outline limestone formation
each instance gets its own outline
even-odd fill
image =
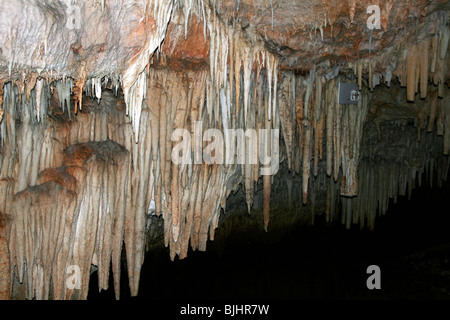
[[[390,199],[410,193],[423,172],[437,176],[439,184],[446,179],[450,162],[449,20],[450,5],[442,1],[405,0],[379,0],[381,29],[369,30],[366,26],[368,1],[275,1],[157,0],[55,1],[3,1],[0,8],[0,172],[0,299],[9,299],[17,286],[22,285],[24,292],[15,296],[24,299],[87,299],[91,269],[97,268],[99,290],[108,288],[110,271],[113,275],[116,298],[120,299],[121,256],[124,251],[131,295],[138,295],[140,274],[145,254],[149,208],[164,220],[164,241],[172,260],[187,258],[189,249],[205,251],[227,209],[227,199],[240,188],[245,191],[246,209],[252,215],[258,181],[263,187],[263,225],[270,233],[272,185],[283,162],[292,176],[301,177],[301,188],[295,190],[290,179],[285,188],[301,197],[296,206],[312,205],[312,224],[319,190],[326,188],[326,221],[341,220],[349,229],[354,224],[374,229],[376,216],[386,212]],[[370,139],[382,139],[384,123],[404,124],[405,118],[415,121],[416,133],[408,137],[408,152],[391,161],[371,145]],[[338,104],[339,83],[354,83],[359,87],[357,104]],[[437,140],[443,145],[440,157],[426,156]],[[376,125],[378,137],[364,137],[365,125]],[[74,272],[79,278],[79,286],[67,281]],[[181,164],[174,161],[175,156],[184,160]]]

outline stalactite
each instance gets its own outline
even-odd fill
[[[407,90],[407,97],[408,101],[414,101],[416,90],[415,91],[417,75],[416,74],[417,64],[418,60],[417,45],[414,45],[409,47],[406,65],[407,71],[407,84],[406,82]]]
[[[289,110],[294,109],[290,104],[295,104],[295,97],[293,101],[289,101],[288,97],[291,92],[295,92],[295,87],[294,90],[291,86],[291,83],[295,83],[295,78],[284,76],[282,82],[279,92],[278,90],[279,110],[283,135],[286,147],[288,160],[288,166],[291,170],[293,166],[293,143],[294,139],[293,135],[294,128],[293,124],[295,119],[293,115]]]
[[[443,154],[445,155],[449,155],[450,153],[450,105],[448,102],[450,98],[450,91],[448,88],[444,97],[444,98],[440,103],[442,104],[442,108],[441,113],[446,115],[445,116],[445,124],[444,143],[444,147]]]
[[[338,179],[339,174],[339,170],[341,163],[341,158],[340,154],[341,150],[341,123],[342,107],[338,104],[336,104],[334,110],[335,114],[333,118],[334,120],[334,124],[333,129],[334,127],[333,137],[334,149],[333,147],[334,152],[333,156],[334,164],[333,173],[334,171],[334,180],[337,181]]]
[[[347,104],[347,112],[344,117],[343,121],[344,131],[344,136],[342,140],[342,145],[343,150],[339,153],[344,156],[341,161],[344,175],[343,176],[343,180],[341,194],[347,196],[355,196],[358,192],[358,177],[357,179],[358,166],[363,129],[364,122],[367,116],[369,109],[369,101],[368,93],[362,90],[358,103],[358,107],[357,109]]]
[[[420,97],[422,98],[426,98],[428,90],[429,67],[429,40],[425,40],[421,42],[420,47],[421,56],[420,57]]]
[[[354,16],[355,14],[357,1],[355,0],[348,0],[349,12],[350,21],[353,22]]]
[[[264,229],[267,233],[268,228],[270,209],[271,184],[271,175],[263,175],[263,205],[264,225]],[[271,140],[272,138],[270,134],[267,134],[263,139],[264,150],[263,151],[265,155],[268,150],[266,149],[271,149]],[[266,114],[265,119],[265,128],[268,129],[271,127],[271,122]],[[269,109],[266,111],[269,112]]]
[[[74,112],[77,113],[79,109],[80,111],[82,108],[82,103],[83,89],[85,82],[86,79],[85,78],[80,80],[75,80],[73,89],[73,93],[74,107],[75,107]]]
[[[311,156],[310,158],[311,146],[311,131],[310,124],[308,119],[304,119],[303,124],[305,132],[304,140],[303,155],[303,174],[302,179],[303,183],[302,190],[302,200],[305,205],[307,201],[308,191],[308,187],[310,174]]]
[[[4,90],[4,82],[2,81],[0,81],[0,124],[2,123],[4,112],[3,108]]]
[[[10,293],[11,283],[9,254],[8,249],[7,230],[7,226],[6,215],[3,210],[0,213],[0,300],[10,300]]]
[[[446,157],[435,153],[430,157],[425,157],[424,154],[430,155],[435,142],[436,136],[432,133],[426,133],[420,141],[415,140],[412,136],[407,136],[407,153],[402,155],[402,160],[398,162],[386,160],[376,160],[371,157],[376,157],[377,151],[374,150],[365,152],[367,158],[361,159],[358,171],[359,184],[360,184],[359,192],[355,199],[357,203],[355,207],[359,212],[357,220],[352,223],[359,223],[362,229],[365,225],[371,229],[375,228],[375,220],[377,216],[384,215],[388,209],[389,199],[396,201],[397,196],[410,196],[412,191],[416,184],[416,177],[418,177],[418,185],[421,186],[421,181],[422,173],[424,173],[432,183],[432,176],[437,172],[437,180],[439,184],[446,179],[446,175],[445,171],[448,167],[448,162]],[[367,149],[372,149],[370,142],[363,145]],[[439,167],[435,169],[435,162]]]
[[[333,220],[340,198],[342,206],[342,221],[348,229],[355,222],[373,228],[376,215],[385,213],[390,198],[411,191],[416,174],[424,170],[434,171],[435,162],[408,156],[408,169],[388,164],[389,171],[371,170],[365,162],[360,165],[362,133],[369,107],[370,91],[379,84],[379,59],[359,60],[354,64],[361,96],[357,106],[339,105],[337,99],[337,82],[345,81],[338,72],[324,74],[323,65],[314,65],[307,77],[280,70],[280,58],[265,48],[263,40],[247,35],[241,28],[230,27],[207,2],[185,1],[184,15],[185,37],[191,14],[202,11],[205,37],[209,36],[209,69],[175,71],[168,68],[149,68],[149,59],[164,38],[168,22],[178,2],[149,2],[146,9],[155,11],[156,36],[146,38],[145,47],[120,76],[128,118],[102,106],[110,98],[105,86],[109,79],[96,74],[91,77],[43,79],[33,74],[24,82],[1,84],[0,105],[6,115],[0,125],[2,147],[0,181],[1,200],[0,209],[11,215],[9,251],[14,253],[8,263],[27,288],[28,298],[48,299],[51,291],[56,299],[87,297],[91,264],[98,268],[100,290],[108,288],[110,263],[112,267],[116,297],[120,297],[120,270],[122,245],[125,249],[131,296],[137,295],[144,252],[146,215],[151,202],[155,202],[155,214],[164,218],[164,244],[169,247],[171,259],[187,257],[189,244],[192,250],[206,250],[208,239],[212,241],[227,196],[235,185],[243,185],[249,214],[253,203],[256,183],[262,179],[264,228],[268,231],[272,177],[268,175],[261,176],[259,163],[229,164],[206,163],[201,150],[206,144],[202,135],[208,129],[282,129],[289,170],[302,174],[301,202],[311,201],[311,215],[314,222],[315,202],[321,185],[327,185],[326,221]],[[430,95],[432,105],[419,111],[418,132],[422,129],[428,116],[428,130],[432,131],[436,121],[438,134],[444,135],[444,155],[449,153],[450,129],[448,104],[436,98],[443,97],[448,101],[448,91],[444,85],[449,32],[446,28],[441,35],[409,47],[406,59],[384,71],[387,84],[397,69],[406,68],[406,72],[397,76],[406,80],[408,100],[413,101],[420,85],[420,98]],[[50,119],[50,126],[45,127],[50,89],[63,110],[62,119],[71,115],[71,94],[77,111],[81,110],[83,93],[96,99],[98,109],[77,114],[69,124]],[[172,147],[177,143],[170,138],[175,129],[184,129],[190,132],[194,145],[186,151],[193,161],[179,165],[172,162]],[[82,272],[82,288],[73,290],[66,287],[67,267],[78,265]],[[246,139],[244,149],[261,155],[261,146]],[[429,95],[429,76],[440,88]],[[354,18],[356,1],[349,1],[350,19]],[[436,162],[439,172],[446,172],[446,165]],[[363,71],[368,71],[368,89],[363,79]],[[326,170],[318,164],[325,153]],[[202,121],[201,133],[196,132],[196,121]],[[272,136],[268,134],[266,145],[272,147]],[[111,79],[117,95],[118,79]],[[22,124],[17,129],[15,122],[20,118]],[[231,177],[236,177],[233,186],[229,186]],[[425,143],[427,137],[411,145]]]
[[[133,129],[137,139],[138,128],[143,99],[145,98],[145,69],[148,64],[151,54],[158,48],[165,37],[167,26],[171,17],[174,4],[174,1],[151,1],[148,10],[152,10],[157,23],[156,34],[152,37],[147,37],[144,46],[139,54],[122,74],[122,86],[124,94],[124,98],[127,108],[126,112],[130,117],[133,124]]]
[[[358,86],[361,91],[362,88],[362,71],[363,67],[362,62],[361,60],[358,60],[357,68],[358,76]]]
[[[333,152],[333,129],[334,117],[333,119],[334,113],[334,106],[336,102],[335,99],[336,95],[335,90],[336,86],[335,85],[335,79],[332,79],[329,84],[329,88],[327,91],[327,103],[326,108],[327,106],[326,112],[327,116],[326,123],[327,132],[326,139],[326,143],[327,165],[327,175],[331,177],[333,166],[332,168],[333,162],[332,156]]]
[[[71,110],[70,112],[70,97],[72,92],[73,84],[73,80],[71,79],[67,79],[67,78],[56,82],[56,89],[58,93],[58,97],[62,111],[65,112],[65,111],[67,107],[67,113],[70,117]]]
[[[41,114],[41,109],[42,95],[42,91],[44,83],[44,80],[42,79],[36,81],[36,109],[37,121],[40,122]]]
[[[440,46],[440,59],[443,60],[445,59],[448,51],[448,48],[450,40],[450,28],[446,27],[442,32],[442,36]]]

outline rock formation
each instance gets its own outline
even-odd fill
[[[349,228],[354,224],[373,229],[376,216],[385,213],[390,199],[410,192],[424,171],[436,176],[438,184],[447,178],[450,152],[449,23],[450,4],[446,1],[400,0],[354,1],[310,0],[306,1],[194,0],[93,0],[83,1],[55,0],[3,1],[0,6],[0,265],[0,299],[9,299],[16,286],[23,288],[15,296],[24,299],[87,299],[91,269],[98,268],[99,289],[108,289],[109,272],[113,273],[116,298],[120,298],[121,256],[124,251],[131,295],[137,295],[148,233],[148,215],[162,216],[164,223],[164,245],[170,248],[170,259],[185,258],[190,250],[206,250],[208,240],[212,240],[221,219],[226,219],[227,202],[237,190],[244,190],[246,206],[251,215],[257,185],[263,185],[262,217],[265,230],[270,232],[272,184],[281,173],[280,167],[287,168],[290,176],[285,187],[290,195],[297,194],[296,206],[312,205],[311,223],[317,210],[326,214],[327,221],[340,220]],[[338,103],[339,83],[356,83],[359,89],[357,105]],[[399,135],[406,148],[385,137]]]

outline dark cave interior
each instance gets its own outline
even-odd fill
[[[450,300],[450,173],[450,0],[5,0],[0,2],[0,300],[116,300],[153,302],[162,309],[171,302],[208,301],[379,300]],[[381,273],[369,274],[370,266],[378,266]],[[369,289],[371,278],[382,289]]]

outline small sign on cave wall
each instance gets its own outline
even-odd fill
[[[359,99],[359,89],[357,84],[345,83],[339,83],[338,91],[338,103],[341,104],[357,104]]]

